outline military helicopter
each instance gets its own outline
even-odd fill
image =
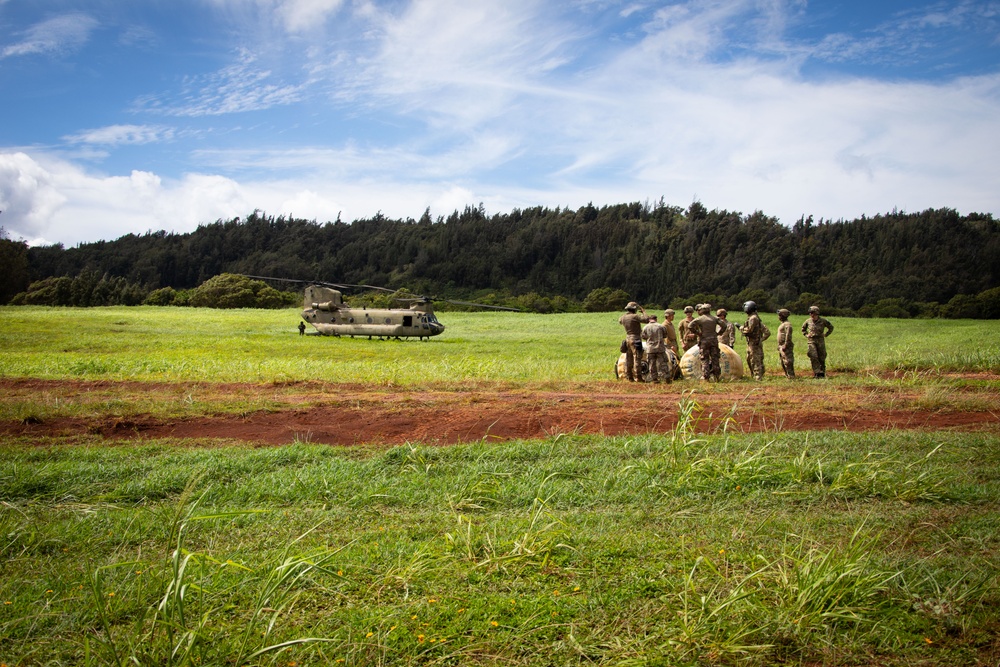
[[[247,275],[248,278],[305,284],[302,319],[313,326],[319,334],[333,336],[366,336],[370,339],[376,337],[380,339],[415,337],[422,340],[441,334],[446,326],[437,320],[432,304],[436,301],[482,308],[520,312],[514,308],[422,296],[392,297],[399,302],[411,302],[407,308],[383,308],[357,307],[344,303],[342,290],[358,290],[381,291],[396,294],[397,290],[369,285],[327,283],[318,281],[308,281]]]

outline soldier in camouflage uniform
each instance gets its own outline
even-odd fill
[[[788,319],[790,315],[790,311],[784,308],[777,311],[780,324],[777,331],[777,343],[781,365],[786,377],[790,379],[795,379],[794,362],[794,346],[792,326]]]
[[[716,315],[720,321],[724,324],[726,328],[719,336],[719,343],[727,345],[731,348],[734,347],[736,338],[736,329],[734,323],[727,320],[727,313],[726,309],[721,308],[717,310]]]
[[[697,344],[697,335],[690,331],[690,326],[693,319],[694,308],[691,306],[685,306],[684,310],[686,318],[679,323],[678,330],[683,351],[686,351]]]
[[[803,335],[807,337],[808,343],[807,355],[810,359],[815,378],[825,378],[825,363],[827,355],[825,344],[825,339],[833,330],[833,325],[819,314],[819,308],[812,305],[809,309],[809,318],[803,324],[801,330]]]
[[[709,380],[713,379],[718,381],[721,377],[720,351],[718,337],[725,329],[724,323],[718,318],[710,313],[711,308],[710,304],[700,304],[698,307],[699,317],[692,321],[690,328],[699,338],[698,342],[702,367],[702,380]]]
[[[743,307],[744,312],[748,315],[748,319],[740,329],[747,341],[747,364],[753,377],[757,380],[763,380],[764,376],[763,349],[763,336],[764,332],[763,325],[757,312],[757,307],[754,301],[746,301]]]
[[[659,384],[661,376],[665,382],[670,383],[672,379],[666,359],[666,346],[665,342],[666,330],[663,325],[659,324],[655,315],[649,315],[650,322],[643,328],[641,336],[646,343],[645,353],[651,382]]]
[[[675,312],[671,309],[666,309],[664,313],[664,322],[662,326],[665,328],[666,344],[679,359],[680,355],[678,347],[678,342],[677,333],[673,323]]]
[[[666,342],[668,349],[667,355],[670,367],[672,371],[672,379],[677,380],[683,377],[680,364],[681,352],[678,343],[678,334],[673,323],[675,316],[675,312],[671,309],[666,309],[664,314],[665,320],[663,325],[666,330]]]
[[[629,381],[643,382],[641,364],[643,355],[641,335],[643,325],[650,321],[644,310],[635,302],[629,302],[625,308],[626,312],[620,317],[619,322],[625,329],[626,337],[626,373]],[[641,315],[637,314],[637,310],[643,311]]]

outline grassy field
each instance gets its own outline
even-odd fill
[[[993,665],[1000,656],[997,640],[1000,527],[1000,440],[994,435],[891,433],[695,437],[681,428],[674,435],[619,438],[560,436],[537,442],[347,451],[301,443],[273,449],[175,447],[167,441],[137,447],[36,447],[14,442],[4,447],[0,468],[2,575],[0,582],[0,651],[5,665],[446,664],[764,664]]]
[[[335,448],[296,441],[275,449],[181,439],[119,445],[93,434],[62,442],[13,436],[0,440],[0,665],[730,665],[997,665],[1000,655],[1000,433],[938,431],[699,433],[693,396],[678,382],[674,394],[652,396],[681,419],[671,432],[615,438],[556,433],[541,440],[459,445]],[[189,388],[174,392],[169,383],[245,382],[254,409],[287,382],[318,381],[402,388],[492,386],[627,389],[609,378],[621,333],[616,314],[546,316],[496,313],[442,315],[447,332],[427,343],[298,337],[296,311],[217,311],[144,308],[97,309],[0,308],[0,377],[101,381],[67,407],[59,393],[0,398],[0,418],[145,410],[167,415],[199,410]],[[996,393],[1000,354],[990,322],[835,320],[829,344],[832,393],[904,385],[932,405],[962,406],[962,396]],[[762,384],[740,383],[760,391],[784,391],[790,384],[774,375]],[[801,346],[799,369],[809,367]],[[767,362],[774,372],[773,340]]]
[[[441,314],[448,330],[430,341],[384,341],[297,335],[298,310],[215,311],[204,309],[140,307],[95,309],[0,307],[0,376],[17,377],[218,382],[273,382],[314,380],[363,383],[371,385],[421,385],[469,380],[539,384],[611,380],[622,332],[617,313],[545,315],[498,312]],[[885,320],[830,318],[836,329],[828,340],[828,371],[857,373],[892,371],[1000,371],[1000,337],[995,334],[995,321]],[[796,332],[797,369],[808,373],[805,339]],[[778,368],[775,339],[765,342],[765,363],[773,374]],[[762,317],[772,331],[777,331],[776,315]],[[796,317],[793,324],[798,327],[804,318]]]

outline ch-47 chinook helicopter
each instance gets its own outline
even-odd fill
[[[434,301],[498,310],[518,311],[512,308],[423,296],[410,296],[392,297],[399,302],[411,302],[407,308],[389,308],[357,307],[344,303],[342,290],[357,290],[382,291],[395,294],[398,290],[368,285],[342,284],[251,276],[246,277],[257,279],[306,284],[304,292],[302,318],[306,323],[311,324],[321,335],[378,338],[395,338],[416,337],[422,340],[441,334],[446,326],[438,321],[432,305]]]

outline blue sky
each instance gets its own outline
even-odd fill
[[[803,215],[834,219],[939,206],[1000,215],[1000,0],[934,2],[908,1],[703,0],[690,2],[494,0],[0,0],[0,223],[13,238],[69,245],[153,230],[191,232],[197,225],[260,211],[323,221],[373,216],[418,217],[429,207],[434,217],[481,202],[490,213],[538,205],[571,207],[650,200],[774,215],[788,225]]]

